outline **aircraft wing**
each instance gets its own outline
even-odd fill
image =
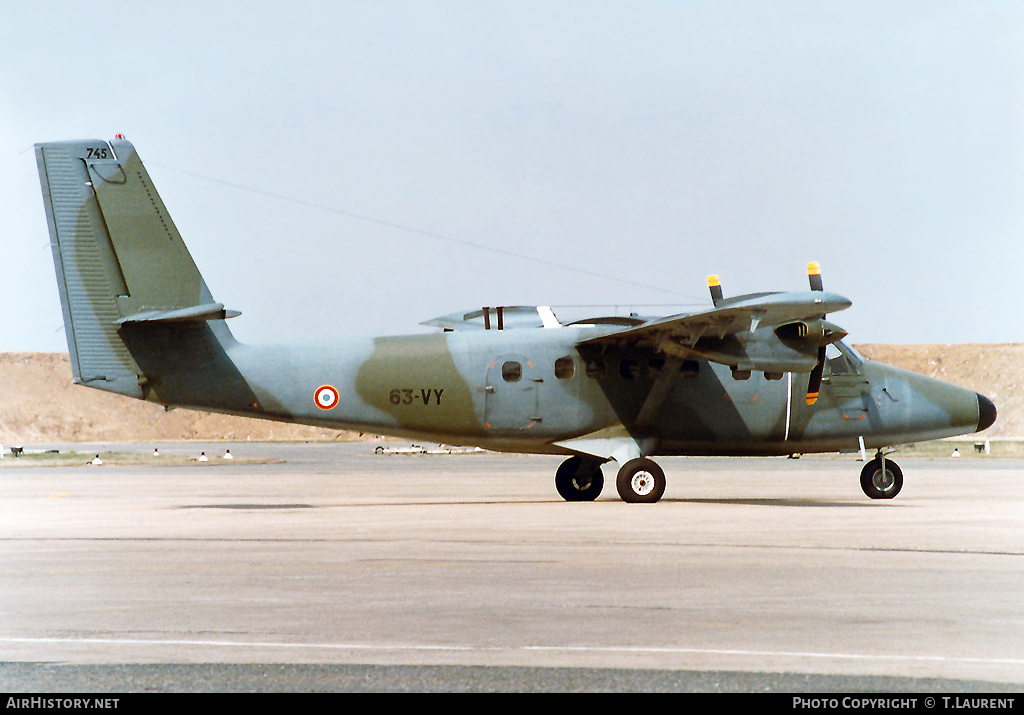
[[[580,346],[602,346],[647,343],[664,352],[682,357],[697,357],[729,365],[735,370],[761,370],[772,373],[795,372],[810,372],[818,362],[819,347],[844,337],[845,332],[822,319],[826,314],[847,308],[853,303],[840,295],[818,291],[789,293],[762,293],[717,300],[714,309],[691,314],[681,314],[655,319],[581,341]]]
[[[701,337],[712,336],[721,339],[731,334],[754,330],[761,326],[777,326],[801,321],[819,319],[822,315],[850,307],[851,301],[836,294],[820,292],[798,293],[766,293],[727,299],[711,310],[690,314],[681,314],[650,320],[637,326],[628,328],[585,341],[584,343],[618,342],[669,337],[683,344],[695,344]]]

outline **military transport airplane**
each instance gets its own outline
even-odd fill
[[[762,293],[726,298],[716,277],[709,280],[713,305],[705,311],[661,317],[598,317],[564,324],[546,307],[487,307],[427,321],[437,333],[350,340],[331,345],[253,346],[236,342],[224,321],[239,314],[213,299],[132,144],[120,137],[112,141],[90,140],[37,144],[36,152],[73,372],[78,384],[160,404],[516,452],[566,455],[555,476],[556,491],[567,501],[595,500],[603,489],[602,464],[616,462],[618,495],[627,502],[657,502],[665,490],[665,476],[653,455],[779,455],[876,450],[861,472],[862,490],[873,499],[893,498],[902,488],[902,470],[884,454],[892,446],[984,430],[995,421],[993,402],[975,392],[860,357],[841,340],[847,334],[826,317],[851,305],[846,298],[824,291],[817,265],[809,265],[810,291]]]

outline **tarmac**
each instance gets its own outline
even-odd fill
[[[48,445],[60,455],[0,459],[0,691],[24,692],[1017,692],[1024,682],[1024,461],[971,455],[959,459],[894,456],[906,474],[903,492],[892,501],[871,501],[860,491],[857,457],[659,459],[669,479],[665,497],[655,505],[624,504],[614,492],[614,464],[605,467],[605,493],[594,503],[564,503],[553,489],[558,457],[467,453],[376,453],[374,443],[242,443],[152,445]]]

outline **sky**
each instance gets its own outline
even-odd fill
[[[251,343],[305,342],[425,331],[422,320],[487,305],[552,305],[561,316],[630,311],[669,314],[708,307],[707,275],[719,274],[726,294],[807,289],[806,263],[820,262],[826,289],[853,300],[852,308],[830,316],[857,343],[1023,343],[1024,209],[1024,2],[607,1],[195,1],[0,2],[0,306],[0,351],[67,351],[33,147],[43,141],[124,136],[134,143],[216,300],[243,314],[228,323],[238,339]]]

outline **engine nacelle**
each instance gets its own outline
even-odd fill
[[[838,326],[826,320],[819,319],[811,321],[799,321],[785,324],[776,328],[775,333],[780,340],[789,343],[797,343],[808,344],[821,347],[837,342],[846,336],[847,332]]]

